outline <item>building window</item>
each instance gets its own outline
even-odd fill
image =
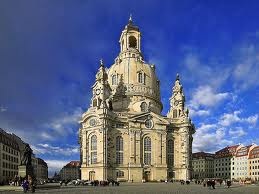
[[[167,147],[167,164],[171,166],[175,165],[174,164],[174,144],[173,140],[168,140]]]
[[[153,126],[153,121],[151,119],[147,119],[145,122],[145,127],[149,129],[151,129]]]
[[[117,171],[116,174],[117,178],[123,178],[124,176],[124,171]]]
[[[95,135],[94,134],[91,138],[91,164],[96,164],[97,162],[97,136]]]
[[[173,118],[177,118],[177,110],[173,110]]]
[[[146,80],[146,74],[141,72],[140,72],[138,74],[138,82],[144,84],[145,84]]]
[[[148,110],[148,106],[146,102],[142,102],[140,106],[142,112],[146,112]]]
[[[116,85],[117,83],[117,76],[116,75],[112,75],[112,85]]]
[[[137,48],[137,40],[134,36],[130,36],[129,39],[129,47],[132,48]]]
[[[145,137],[144,140],[144,164],[146,165],[150,165],[151,163],[151,138],[149,137]]]
[[[121,136],[117,136],[119,137],[116,137],[116,163],[119,164],[123,164],[123,138]]]

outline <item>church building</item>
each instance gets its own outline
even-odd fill
[[[111,180],[140,182],[143,180],[147,181],[174,180],[186,180],[190,179],[192,167],[191,164],[193,136],[195,129],[188,115],[188,109],[185,108],[185,98],[179,75],[176,76],[175,83],[172,84],[172,95],[170,99],[170,109],[165,117],[161,114],[163,106],[161,101],[160,90],[160,82],[156,75],[156,70],[155,65],[146,62],[141,51],[141,33],[138,27],[134,25],[131,18],[122,33],[119,40],[120,46],[120,52],[116,58],[113,65],[109,68],[105,66],[101,59],[99,68],[96,74],[96,78],[92,88],[92,95],[91,104],[87,111],[83,113],[80,123],[79,136],[81,164],[81,178],[84,180]]]

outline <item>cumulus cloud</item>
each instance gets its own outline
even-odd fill
[[[231,129],[229,130],[229,134],[232,138],[236,139],[234,138],[238,138],[246,135],[247,134],[242,128],[238,127],[235,129]]]
[[[193,82],[193,81],[197,84],[202,85],[205,83],[214,88],[220,88],[220,87],[228,78],[230,74],[230,69],[228,68],[218,68],[223,65],[218,63],[220,62],[215,62],[215,60],[206,62],[203,62],[200,58],[200,56],[193,51],[192,50],[187,52],[184,58],[182,63],[185,68],[184,70],[186,75],[186,78]]]
[[[203,151],[208,152],[214,152],[219,149],[225,146],[233,144],[233,141],[231,140],[226,139],[225,134],[226,136],[225,130],[226,132],[226,129],[221,127],[219,127],[215,124],[206,124],[202,123],[201,126],[196,129],[196,133],[194,135],[193,148],[193,152]]]
[[[201,86],[196,89],[192,95],[192,98],[190,102],[190,107],[192,107],[196,109],[198,109],[200,106],[211,107],[218,105],[218,104],[226,99],[230,96],[230,94],[226,92],[222,93],[218,93],[214,91],[212,87],[208,85],[204,85],[206,86]]]
[[[70,156],[74,154],[78,154],[79,152],[79,148],[80,147],[71,145],[65,147],[65,146],[62,147],[58,146],[54,146],[44,143],[46,144],[39,144],[32,146],[33,151],[37,154],[47,154],[57,156],[57,155]]]
[[[258,78],[259,76],[259,46],[255,43],[247,43],[240,48],[235,66],[234,68],[233,75],[234,80],[236,89],[241,90],[245,90],[251,87],[255,87],[259,86]],[[257,42],[259,41],[254,41]]]
[[[200,116],[206,116],[210,115],[210,111],[208,110],[199,110],[191,109],[189,110],[190,114],[191,117]]]
[[[71,125],[73,125],[77,124],[83,112],[82,108],[81,107],[77,107],[71,114],[67,113],[58,117],[59,118],[54,118],[50,123],[46,124],[46,128],[48,128],[52,130],[56,133],[63,136],[64,135],[68,135],[68,134],[73,132]],[[43,131],[42,136],[43,137],[47,138],[45,139],[50,139],[50,137],[46,134]]]
[[[234,123],[246,123],[254,125],[257,123],[258,118],[258,114],[256,114],[252,116],[247,117],[243,117],[243,118],[239,116],[241,112],[240,110],[236,111],[232,112],[234,113],[225,113],[221,116],[219,120],[219,124],[223,126],[229,126]]]

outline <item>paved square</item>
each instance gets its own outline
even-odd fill
[[[205,194],[210,193],[219,194],[223,193],[232,194],[259,194],[259,185],[252,185],[244,186],[234,185],[229,189],[224,186],[216,186],[216,190],[205,188],[201,185],[197,185],[193,184],[189,185],[181,185],[178,183],[167,183],[169,184],[161,183],[122,183],[119,187],[115,186],[102,187],[98,186],[99,187],[85,186],[64,186],[59,189],[41,190],[36,190],[36,193],[40,193],[45,194],[53,193],[64,194],[69,193],[84,194],[88,193],[99,194],[139,194],[137,193],[146,194],[156,194],[160,193],[169,194]],[[0,194],[5,193],[11,194],[16,193],[23,193],[20,191],[3,191],[5,192],[0,192]]]

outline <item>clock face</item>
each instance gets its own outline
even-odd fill
[[[96,89],[95,91],[97,96],[98,95],[99,95],[101,91],[99,90],[101,89]]]
[[[179,103],[180,102],[176,100],[174,103],[174,104],[176,107]]]

